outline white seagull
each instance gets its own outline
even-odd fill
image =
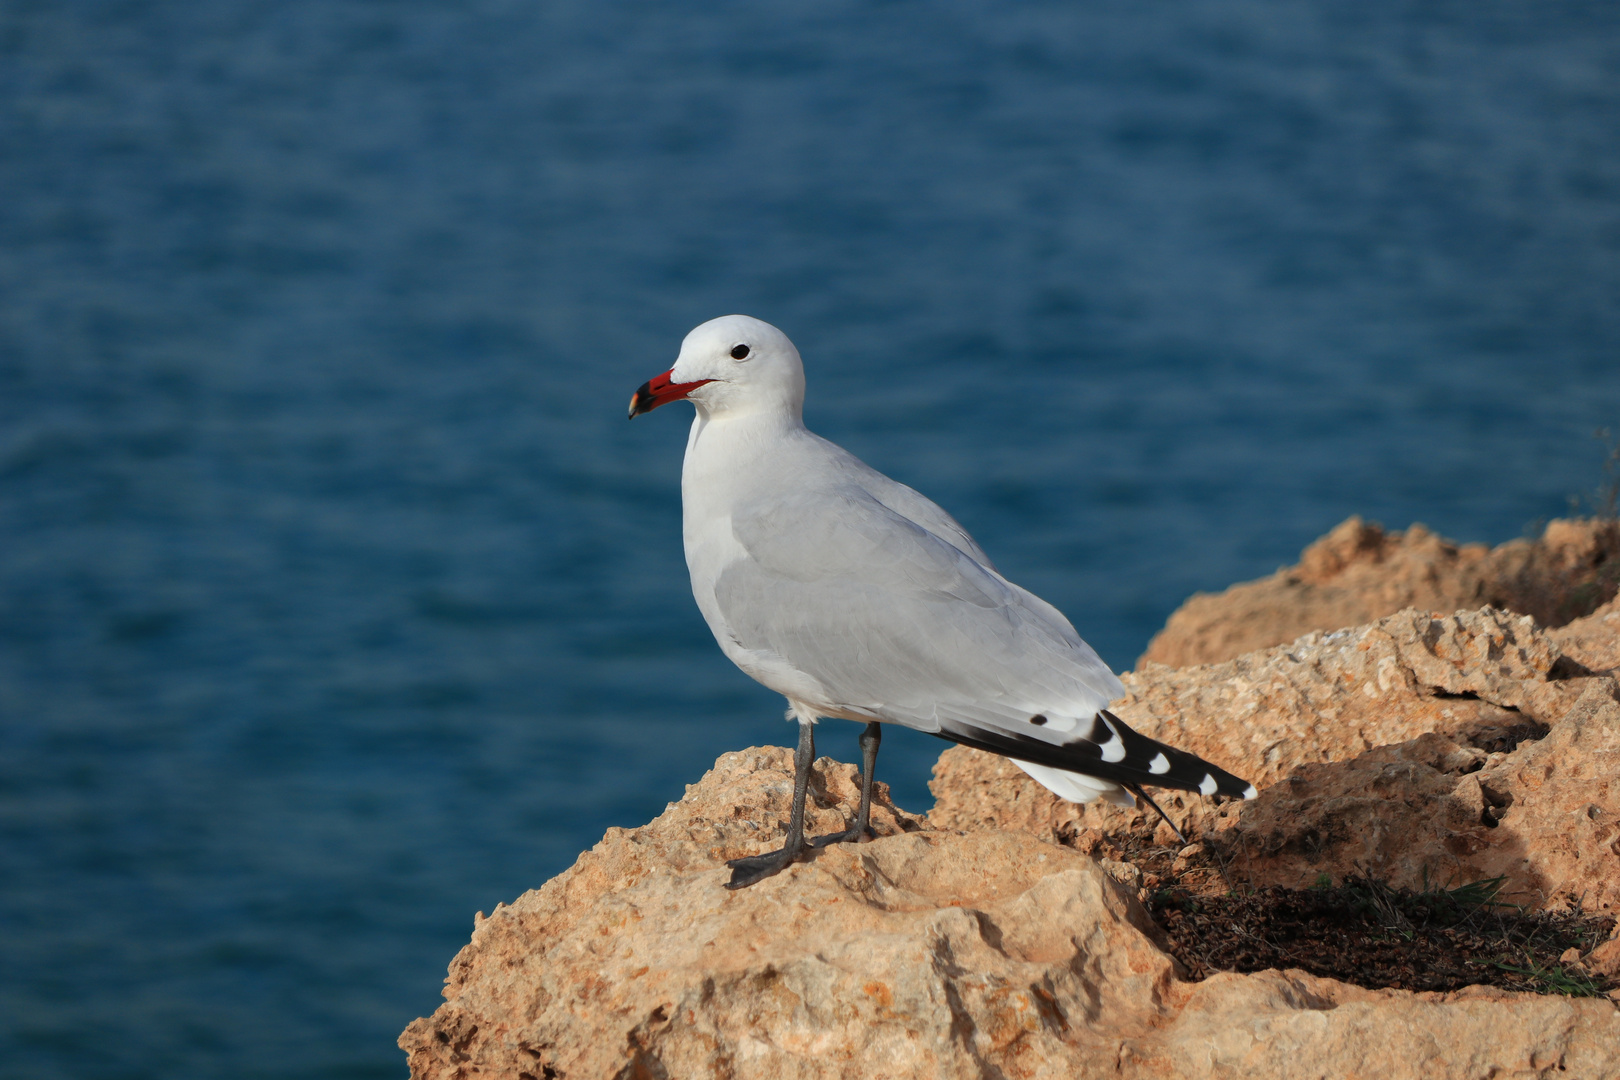
[[[805,384],[800,354],[784,333],[759,319],[734,314],[705,322],[686,335],[674,367],[639,387],[629,405],[631,418],[683,397],[696,406],[682,472],[683,538],[695,600],[724,654],[753,679],[784,695],[800,727],[792,812],[783,849],[733,861],[729,888],[744,887],[780,871],[814,846],[869,837],[870,790],[882,723],[895,723],[1005,756],[1055,794],[1078,803],[1101,798],[1131,807],[1146,785],[1253,799],[1255,787],[1214,765],[1133,731],[1106,707],[1125,693],[1120,681],[1056,608],[1004,578],[964,528],[932,501],[807,430],[801,418]],[[814,754],[813,726],[819,717],[865,721],[861,799],[856,820],[845,832],[806,841],[802,811]]]

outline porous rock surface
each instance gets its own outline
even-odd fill
[[[409,1026],[400,1041],[418,1078],[706,1077],[847,1078],[1380,1076],[1450,1078],[1620,1075],[1620,1016],[1612,1004],[1474,990],[1445,995],[1366,990],[1294,971],[1220,975],[1188,983],[1135,896],[1089,856],[1017,831],[927,829],[879,797],[879,840],[831,849],[749,889],[730,893],[721,859],[760,850],[787,809],[792,757],[786,749],[753,749],[727,755],[678,803],[642,829],[612,831],[562,875],[476,922],[472,939],[452,963],[442,1008]],[[843,822],[832,801],[854,796],[854,769],[822,759],[817,765],[816,828],[832,830]]]
[[[1235,585],[1218,594],[1196,593],[1177,610],[1150,643],[1140,662],[1182,666],[1215,663],[1294,640],[1307,633],[1363,625],[1407,607],[1444,612],[1490,606],[1533,616],[1542,626],[1561,626],[1614,598],[1620,583],[1620,524],[1608,519],[1553,520],[1537,540],[1516,539],[1492,549],[1480,544],[1457,545],[1417,525],[1395,533],[1352,516],[1303,551],[1299,563],[1260,580]]]
[[[938,802],[926,819],[899,811],[877,784],[872,843],[836,846],[746,890],[728,892],[725,860],[778,845],[791,793],[791,751],[757,748],[730,754],[657,819],[636,830],[613,829],[566,872],[483,918],[450,968],[444,1005],[400,1036],[414,1078],[889,1077],[1620,1077],[1620,1014],[1612,1001],[1515,994],[1476,986],[1450,995],[1364,989],[1297,971],[1228,972],[1190,983],[1140,904],[1154,878],[1126,859],[1174,836],[1148,812],[1061,802],[1003,759],[957,746],[941,755],[932,785]],[[1504,876],[1507,898],[1531,908],[1620,912],[1620,600],[1551,630],[1501,608],[1410,608],[1192,668],[1144,664],[1115,710],[1134,727],[1201,754],[1258,783],[1258,800],[1224,803],[1167,793],[1161,804],[1195,841],[1174,859],[1182,885],[1202,873],[1211,890],[1370,875],[1413,889]],[[840,831],[859,794],[856,769],[818,760],[808,810],[811,833]],[[1599,974],[1620,971],[1620,935],[1573,961]]]
[[[1589,615],[1549,631],[1548,636],[1569,659],[1594,673],[1620,676],[1620,597],[1616,597]]]
[[[1488,608],[1444,616],[1408,610],[1353,630],[1310,634],[1293,643],[1202,668],[1172,669],[1154,665],[1124,677],[1129,694],[1113,709],[1137,730],[1194,751],[1255,782],[1262,792],[1253,802],[1224,804],[1167,791],[1158,802],[1237,886],[1309,886],[1325,874],[1335,881],[1357,873],[1416,889],[1504,875],[1513,902],[1539,909],[1581,904],[1586,911],[1620,913],[1620,704],[1614,678],[1567,665],[1554,642],[1529,619]],[[1151,813],[1060,801],[1001,758],[957,746],[942,753],[932,786],[938,800],[930,818],[937,827],[1015,829],[1083,850],[1096,850],[1101,839],[1155,827]]]

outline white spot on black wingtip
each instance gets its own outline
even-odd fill
[[[1108,720],[1104,717],[1103,722],[1110,734],[1110,738],[1100,745],[1102,761],[1113,763],[1123,760],[1126,755],[1124,744],[1118,732]]]
[[[1160,774],[1167,773],[1171,768],[1170,763],[1164,754],[1160,752],[1151,760],[1148,766],[1149,772],[1155,774]]]
[[[1206,795],[1213,795],[1217,792],[1218,788],[1217,782],[1211,774],[1206,773],[1199,786],[1200,793]]]
[[[1250,784],[1245,789],[1243,793],[1243,798],[1247,800],[1257,798],[1258,792],[1254,785]]]

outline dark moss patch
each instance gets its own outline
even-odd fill
[[[1299,890],[1272,886],[1247,894],[1196,896],[1173,885],[1148,893],[1148,910],[1171,939],[1173,953],[1196,982],[1218,971],[1248,972],[1293,968],[1369,988],[1393,988],[1414,991],[1451,991],[1482,984],[1517,991],[1596,996],[1616,987],[1616,980],[1596,979],[1559,959],[1572,946],[1583,953],[1608,937],[1615,920],[1573,912],[1528,912],[1496,900],[1500,879],[1427,892],[1393,889],[1376,881],[1352,878],[1340,886]]]

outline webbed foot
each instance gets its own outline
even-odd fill
[[[725,887],[733,890],[746,887],[780,872],[797,860],[809,849],[802,840],[797,844],[763,854],[730,860],[725,864],[733,870],[733,875]]]

